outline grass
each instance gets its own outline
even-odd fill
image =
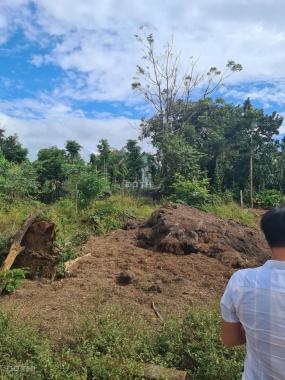
[[[76,326],[71,326],[66,335],[66,339],[59,345],[55,347],[29,322],[20,321],[11,313],[0,312],[0,379],[6,379],[116,379],[120,380],[133,379],[134,372],[142,373],[142,363],[151,363],[166,367],[170,367],[187,370],[192,380],[236,380],[241,378],[244,353],[243,349],[224,349],[219,340],[219,330],[220,320],[217,308],[202,308],[193,306],[185,315],[178,317],[173,315],[167,317],[164,325],[150,325],[130,309],[126,310],[118,306],[104,306],[97,308],[86,317]]]
[[[128,196],[116,195],[108,199],[93,202],[85,209],[79,210],[77,214],[73,202],[69,199],[63,199],[51,205],[46,205],[39,202],[31,201],[20,201],[12,203],[0,204],[0,258],[6,256],[8,247],[9,240],[19,228],[23,221],[33,212],[40,212],[43,216],[52,221],[56,224],[56,240],[61,252],[61,259],[64,261],[75,258],[77,254],[76,247],[87,241],[88,237],[92,234],[104,234],[114,229],[121,228],[128,218],[138,217],[139,218],[147,218],[158,206],[143,198],[136,198]]]
[[[241,208],[237,203],[233,202],[230,202],[225,204],[209,205],[205,205],[201,208],[205,211],[216,215],[219,217],[226,219],[232,219],[237,221],[246,226],[257,228],[256,217],[252,211],[247,209]]]

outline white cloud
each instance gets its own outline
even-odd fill
[[[158,43],[164,43],[173,32],[177,49],[184,59],[192,55],[200,58],[200,65],[204,68],[214,65],[222,67],[230,57],[244,64],[244,72],[232,78],[234,82],[283,78],[285,74],[284,64],[285,56],[285,28],[282,15],[285,10],[285,3],[279,0],[248,1],[240,0],[230,2],[223,0],[213,2],[204,0],[154,1],[135,2],[130,0],[98,0],[72,1],[72,7],[69,0],[54,1],[38,0],[38,22],[47,33],[61,36],[60,40],[50,52],[49,59],[65,70],[76,70],[81,76],[81,87],[76,87],[71,81],[63,94],[80,98],[103,100],[125,100],[132,97],[130,83],[140,56],[139,46],[134,42],[133,35],[141,24],[147,24],[156,32]]]
[[[74,115],[69,115],[59,118],[56,112],[51,116],[44,119],[30,120],[8,116],[0,112],[0,128],[5,129],[7,134],[12,134],[16,133],[25,147],[28,147],[31,159],[35,159],[39,149],[56,145],[63,148],[66,140],[77,140],[83,147],[82,154],[84,158],[88,160],[90,153],[96,152],[98,141],[106,137],[113,148],[122,148],[126,143],[127,139],[135,139],[139,136],[138,120],[129,119],[125,117],[100,117],[92,119],[90,118],[81,118]],[[150,145],[145,142],[140,144],[143,150],[151,151]]]
[[[174,34],[176,50],[181,53],[182,61],[190,56],[199,57],[199,64],[203,69],[213,65],[222,67],[228,59],[234,59],[243,64],[245,71],[232,77],[231,83],[245,85],[228,94],[239,99],[248,95],[253,99],[260,100],[267,106],[272,103],[283,105],[285,100],[285,26],[284,22],[285,2],[281,0],[216,0],[155,0],[134,1],[130,0],[35,0],[0,0],[0,43],[6,41],[18,25],[23,29],[27,39],[37,43],[48,50],[44,54],[36,53],[29,60],[37,67],[47,64],[53,64],[61,68],[67,74],[47,98],[27,99],[16,100],[12,102],[0,101],[0,112],[11,115],[8,119],[30,148],[37,142],[41,148],[44,141],[61,144],[64,138],[72,138],[73,133],[79,138],[88,132],[97,142],[98,136],[111,138],[115,146],[116,139],[125,141],[126,137],[136,135],[129,126],[126,118],[103,118],[88,119],[81,110],[73,106],[73,100],[122,101],[136,108],[139,103],[130,89],[131,80],[141,55],[140,49],[133,37],[140,25],[145,24],[155,33],[159,47]],[[249,83],[259,83],[248,91],[245,86]],[[90,139],[85,137],[87,149],[91,149]],[[47,131],[51,131],[46,140],[42,137]]]
[[[174,33],[177,49],[185,58],[193,55],[200,58],[200,65],[205,68],[211,65],[223,66],[230,57],[244,64],[244,73],[235,76],[234,81],[263,80],[285,77],[284,61],[285,57],[285,25],[283,19],[285,4],[282,0],[253,0],[249,2],[242,0],[229,1],[225,0],[212,1],[208,0],[179,0],[175,2],[171,0],[146,0],[142,2],[127,0],[62,0],[58,1],[42,0],[35,1],[36,11],[32,16],[28,0],[4,0],[3,15],[10,16],[10,22],[14,9],[15,20],[22,25],[29,38],[37,38],[39,42],[49,44],[51,38],[56,38],[48,54],[42,57],[36,54],[32,61],[37,66],[46,62],[51,62],[67,71],[71,70],[79,76],[81,85],[77,87],[77,81],[65,83],[65,95],[81,98],[103,100],[125,100],[132,97],[130,87],[131,79],[140,56],[139,48],[133,37],[140,25],[146,24],[156,32],[158,44],[164,42]]]

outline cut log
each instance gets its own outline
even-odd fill
[[[24,237],[31,225],[35,222],[38,217],[38,215],[37,214],[33,214],[27,219],[26,220],[20,230],[16,234],[11,246],[8,254],[6,258],[2,264],[0,268],[0,272],[1,271],[9,270],[13,264],[16,258],[25,248],[25,246],[22,246],[22,241]]]
[[[144,378],[151,380],[163,379],[176,380],[185,380],[189,379],[188,373],[185,371],[169,368],[163,368],[156,365],[146,364],[143,365]]]

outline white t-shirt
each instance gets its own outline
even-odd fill
[[[247,351],[245,360],[244,369],[243,380],[285,380],[285,261],[269,260],[262,266],[257,268],[240,270],[233,274],[228,284],[224,294],[221,300],[221,309],[222,317],[225,321],[232,322],[239,322],[243,325],[246,335],[246,347]]]

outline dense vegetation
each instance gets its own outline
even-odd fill
[[[94,311],[82,319],[82,323],[76,326],[71,326],[63,342],[55,349],[48,340],[37,331],[30,322],[22,322],[16,319],[14,314],[0,312],[0,378],[5,379],[27,379],[31,380],[48,379],[133,379],[133,372],[142,373],[141,362],[147,362],[167,367],[187,368],[193,380],[234,380],[240,379],[244,353],[242,349],[231,350],[223,348],[219,341],[219,315],[215,308],[206,308],[192,307],[181,319],[170,315],[164,325],[152,324],[147,323],[131,310],[123,310],[117,306],[109,306],[103,303],[103,307],[98,306]]]

